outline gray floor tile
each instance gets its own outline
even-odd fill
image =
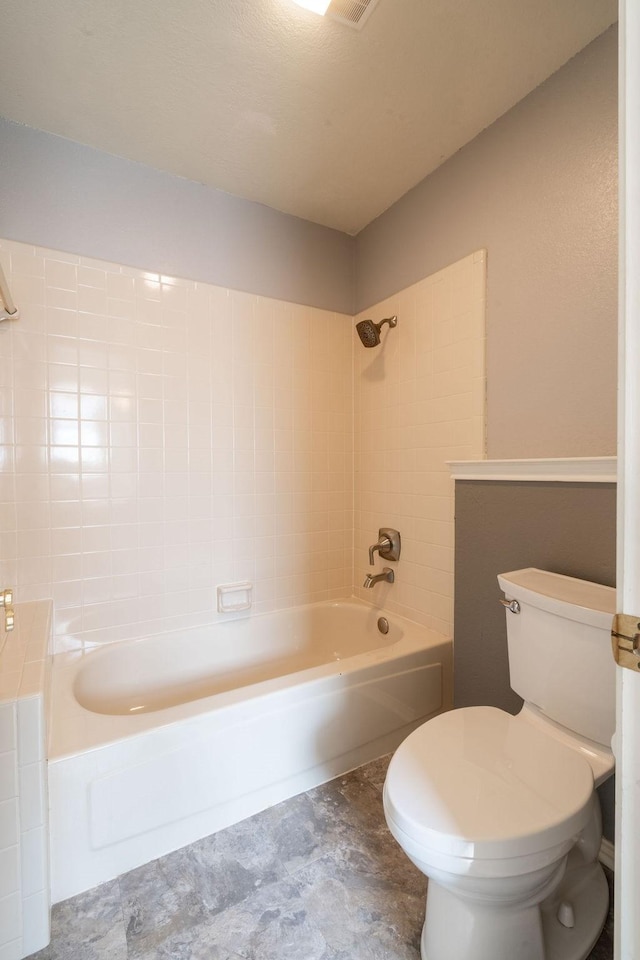
[[[245,822],[239,831],[233,828],[177,851],[121,877],[120,881],[130,958],[145,957],[170,942],[184,951],[199,949],[198,941],[190,934],[192,929],[200,928],[214,916],[248,898],[264,885],[271,885],[286,873],[284,867],[269,849],[269,844],[260,845],[261,828],[257,827],[255,849],[251,851],[248,841],[249,832]]]
[[[348,850],[344,855],[328,856],[299,871],[295,877],[301,884],[301,897],[329,945],[357,960],[387,960],[391,957],[401,960],[419,960],[419,940],[424,916],[425,884],[402,886],[391,881],[385,873],[378,870],[376,862],[359,851]]]
[[[233,950],[246,960],[329,960],[333,953],[328,946],[322,933],[308,913],[304,903],[299,894],[299,886],[296,880],[288,879],[259,889],[251,897],[219,914],[211,924],[210,930],[216,942],[229,950]]]
[[[164,937],[137,943],[129,956],[135,957],[139,960],[241,960],[240,955],[228,951],[218,944],[216,930],[211,930],[207,923],[197,923],[180,930],[165,931]]]
[[[380,758],[362,766],[352,773],[357,778],[363,779],[369,782],[375,787],[382,792],[387,770],[392,754],[388,754]]]
[[[384,757],[347,775],[280,804],[241,823],[130,872],[111,882],[54,907],[52,915],[52,943],[31,960],[420,960],[419,943],[424,913],[427,880],[409,861],[386,829],[381,793],[389,757]],[[612,913],[606,927],[589,960],[612,960]]]
[[[33,960],[98,960],[127,960],[127,948],[119,885],[117,880],[102,885],[90,891],[53,906],[51,919],[52,937],[50,945],[33,956]]]
[[[395,882],[417,885],[418,889],[427,889],[424,877],[411,863],[389,832],[384,817],[380,792],[369,780],[357,770],[350,774],[310,791],[308,795],[322,819],[328,824],[328,853],[345,850],[359,850],[374,863],[373,873],[384,874]]]
[[[123,913],[130,956],[136,956],[139,948],[161,941],[170,935],[179,934],[207,916],[207,912],[201,899],[191,885],[183,878],[172,871],[166,861],[168,857],[143,866],[120,877]]]
[[[279,859],[290,873],[330,852],[335,846],[334,824],[324,811],[315,805],[308,794],[302,794],[265,811],[258,816],[270,835]]]

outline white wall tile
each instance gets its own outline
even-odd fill
[[[22,938],[6,943],[0,943],[0,960],[20,960],[24,955]]]
[[[19,850],[18,846],[12,846],[4,849],[0,849],[0,899],[9,896],[18,892],[20,888],[19,859]],[[0,940],[2,936],[0,933]]]
[[[10,800],[18,795],[18,776],[17,753],[14,749],[0,754],[0,802]]]
[[[19,801],[20,823],[23,838],[26,831],[33,831],[45,822],[46,812],[46,799],[45,792],[46,788],[45,765],[43,761],[42,763],[32,763],[19,768]]]
[[[17,708],[18,740],[19,752],[19,762],[21,766],[44,761],[46,752],[45,745],[46,734],[45,721],[43,714],[43,703],[41,695],[28,698],[21,698],[18,703]]]
[[[23,955],[29,955],[43,948],[49,943],[50,937],[49,891],[42,890],[25,898],[23,902]]]
[[[0,931],[1,941],[4,945],[11,942],[22,936],[22,905],[21,900],[18,894],[13,894],[4,898],[0,899]]]
[[[377,587],[367,600],[387,599],[409,616],[447,629],[448,581],[437,576],[452,570],[452,493],[444,460],[484,455],[484,335],[485,255],[481,251],[367,311],[376,319],[398,312],[399,324],[376,350],[363,350],[349,317],[8,242],[13,290],[21,295],[22,320],[3,337],[5,401],[15,418],[3,448],[7,469],[1,485],[9,522],[1,568],[16,578],[17,595],[56,597],[56,649],[66,649],[90,640],[105,642],[164,628],[161,613],[181,606],[195,624],[216,619],[215,584],[242,577],[255,579],[256,610],[350,594],[368,568],[366,549],[382,524],[412,531],[398,569],[398,591]]]
[[[42,891],[48,892],[48,859],[47,855],[48,845],[47,831],[43,825],[35,829],[29,830],[22,833],[20,847],[21,883],[22,897],[26,898]]]
[[[382,346],[365,350],[354,336],[355,482],[354,575],[355,592],[372,602],[382,604],[448,635],[452,630],[453,564],[453,487],[446,464],[448,459],[484,457],[485,413],[484,328],[485,286],[485,253],[480,251],[374,307],[355,320],[399,315],[396,329],[384,328]],[[395,568],[397,581],[392,585],[381,584],[366,592],[360,585],[369,567],[367,549],[384,525],[398,528],[403,538],[402,556]],[[376,559],[377,571],[385,564]]]
[[[295,567],[312,555],[317,577],[291,580],[280,567],[269,571],[268,588],[256,590],[256,611],[270,609],[274,603],[304,603],[321,593],[326,599],[351,593],[351,558],[345,553],[327,581],[326,550],[316,543],[315,530],[331,526],[350,538],[352,519],[352,464],[311,458],[313,448],[332,456],[352,447],[351,319],[340,315],[8,242],[2,245],[10,254],[10,282],[21,307],[21,324],[12,325],[2,346],[9,351],[7,394],[15,418],[4,448],[13,483],[3,485],[12,528],[3,542],[3,568],[16,573],[16,596],[52,596],[56,598],[55,647],[60,651],[90,641],[106,642],[147,632],[149,619],[163,630],[159,609],[182,609],[198,624],[216,619],[215,579],[256,578],[257,540],[293,523],[303,539],[288,542],[283,560]],[[334,499],[318,505],[309,499],[310,492],[331,489]],[[188,554],[179,563],[175,544],[185,545]],[[152,588],[148,573],[162,581]]]
[[[9,751],[15,751],[17,748],[17,734],[16,707],[15,703],[7,703],[5,704],[0,704],[0,754]]]
[[[19,824],[18,803],[17,799],[6,800],[0,803],[0,849],[13,846],[17,844],[19,839]]]

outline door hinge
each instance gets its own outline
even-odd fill
[[[640,670],[640,617],[626,614],[615,614],[611,634],[614,659],[618,665],[636,671]]]

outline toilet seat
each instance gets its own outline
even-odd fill
[[[402,836],[409,846],[441,867],[460,861],[454,872],[470,873],[482,868],[480,861],[497,861],[518,858],[530,864],[541,860],[540,854],[571,846],[590,818],[594,787],[592,770],[585,758],[523,718],[492,707],[470,707],[443,713],[415,730],[398,748],[389,767],[384,793],[385,813],[392,831]],[[486,862],[485,867],[495,875],[497,867]]]

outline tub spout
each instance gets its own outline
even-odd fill
[[[382,573],[375,575],[367,574],[364,581],[363,586],[365,588],[373,588],[376,583],[383,581],[393,583],[395,579],[394,571],[388,567],[384,567]]]

